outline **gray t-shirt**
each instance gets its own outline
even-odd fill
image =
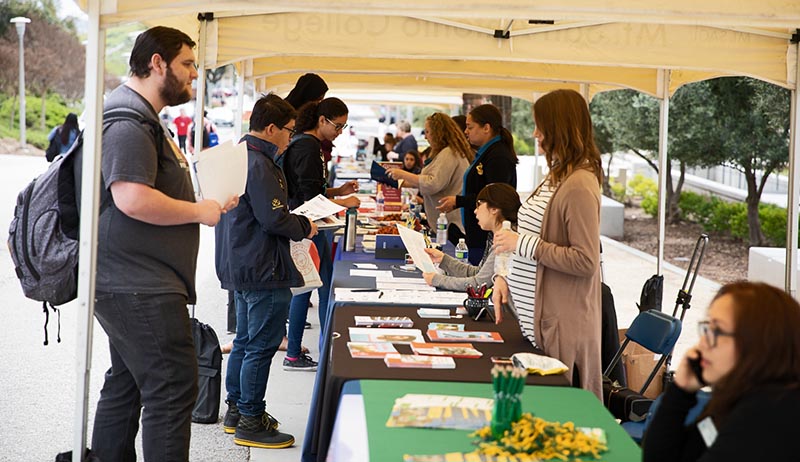
[[[101,215],[99,222],[96,290],[115,293],[179,293],[187,296],[189,303],[195,303],[195,275],[199,238],[199,225],[156,226],[128,217],[111,204]],[[194,202],[194,194],[186,160],[165,130],[162,153],[158,154],[154,136],[149,125],[132,120],[123,120],[111,123],[103,134],[102,171],[106,190],[116,181],[134,182],[148,185],[172,198]],[[120,108],[134,109],[160,123],[159,118],[150,104],[135,91],[124,85],[114,90],[106,100],[105,111]]]

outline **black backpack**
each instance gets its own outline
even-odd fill
[[[217,334],[210,325],[202,323],[192,316],[191,321],[192,334],[198,363],[198,393],[195,405],[192,412],[192,421],[196,423],[217,423],[219,416],[222,375],[222,355]]]
[[[53,137],[49,142],[49,144],[45,152],[46,160],[51,163],[60,153],[61,147],[60,136],[62,128],[61,127],[56,130],[56,132]]]
[[[49,318],[48,307],[58,314],[56,307],[74,300],[77,295],[79,244],[80,183],[82,167],[83,131],[66,154],[55,160],[45,172],[31,182],[19,193],[9,230],[8,245],[16,273],[26,297],[41,302],[45,316],[45,336],[44,345],[48,345],[47,326]],[[161,156],[164,133],[161,124],[132,109],[115,109],[104,112],[103,130],[118,120],[135,120],[150,126]],[[101,184],[101,197],[100,214],[112,203],[110,194]],[[60,318],[58,340],[60,343]]]

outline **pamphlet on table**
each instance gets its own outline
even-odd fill
[[[423,343],[424,339],[419,329],[380,329],[353,327],[349,327],[350,342],[383,342],[403,344],[408,344],[414,342]]]
[[[401,317],[381,316],[355,316],[355,326],[360,327],[396,328],[409,328],[413,327],[413,322],[410,318],[405,316]]]
[[[411,347],[415,354],[435,356],[447,356],[461,358],[478,358],[483,355],[479,350],[475,349],[471,343],[454,343],[450,344],[432,343],[411,343]]]
[[[503,343],[504,341],[499,332],[469,331],[435,330],[428,330],[427,334],[431,341],[436,342],[463,342],[467,341],[472,342],[495,343]]]
[[[388,354],[398,353],[392,343],[380,342],[348,342],[347,345],[352,358],[375,359],[382,359]]]
[[[456,366],[452,357],[442,356],[408,355],[402,354],[389,354],[384,357],[384,361],[388,368],[419,368],[442,369],[454,369]]]
[[[408,394],[396,399],[389,419],[386,424],[387,427],[415,427],[469,430],[476,430],[489,424],[491,420],[494,400],[487,398],[440,395]]]

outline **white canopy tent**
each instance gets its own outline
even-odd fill
[[[798,47],[795,33],[800,25],[800,0],[674,1],[668,3],[652,0],[579,0],[571,2],[512,0],[497,4],[491,2],[408,0],[399,6],[396,2],[369,0],[292,1],[286,0],[209,0],[194,2],[171,0],[82,0],[81,5],[89,15],[86,80],[87,126],[96,128],[92,136],[86,136],[83,192],[82,216],[97,216],[101,141],[103,28],[131,21],[174,26],[199,40],[199,66],[209,68],[233,63],[260,88],[286,92],[302,72],[320,72],[336,90],[394,91],[400,88],[447,94],[467,92],[505,94],[531,100],[535,93],[557,88],[573,88],[588,96],[612,88],[631,88],[661,98],[660,149],[660,191],[665,191],[666,139],[670,95],[682,84],[720,76],[742,74],[792,89],[792,126],[788,242],[797,242],[798,138]],[[97,226],[92,218],[82,221],[79,302],[85,316],[83,342],[79,342],[79,387],[74,448],[84,447],[92,325]],[[797,250],[793,244],[787,248],[786,288],[795,294]],[[665,197],[660,194],[659,268],[663,255]],[[198,12],[213,13],[214,20],[198,20]],[[198,85],[198,98],[202,99],[204,81]]]

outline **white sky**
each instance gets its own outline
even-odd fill
[[[69,16],[81,18],[82,19],[86,19],[86,14],[82,12],[75,2],[74,0],[58,0],[58,13],[61,18],[64,18]]]

